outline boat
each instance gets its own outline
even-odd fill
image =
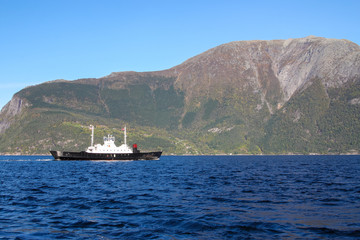
[[[117,147],[115,144],[115,137],[111,135],[105,136],[103,145],[99,144],[94,145],[94,126],[91,125],[91,145],[84,151],[75,152],[67,151],[50,151],[55,160],[158,160],[162,153],[161,151],[149,152],[142,152],[137,148],[137,144],[133,144],[131,149],[127,144],[126,125],[124,129],[124,143]]]

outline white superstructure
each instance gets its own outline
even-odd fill
[[[115,137],[111,135],[109,135],[106,137],[104,137],[104,143],[103,145],[99,144],[94,145],[93,143],[94,135],[94,126],[91,125],[92,130],[91,141],[91,146],[87,148],[86,152],[91,153],[107,153],[111,154],[122,153],[133,153],[133,150],[127,145],[126,138],[126,127],[125,125],[124,132],[124,144],[123,144],[118,147],[115,144]]]

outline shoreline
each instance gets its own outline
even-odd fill
[[[353,156],[360,155],[360,153],[357,152],[353,153],[349,152],[351,153],[331,153],[321,154],[317,153],[301,154],[293,153],[283,154],[285,153],[277,154],[165,154],[161,156],[347,156],[345,155]],[[52,157],[52,155],[50,154],[21,154],[17,153],[13,154],[5,153],[0,153],[0,156],[48,156]]]

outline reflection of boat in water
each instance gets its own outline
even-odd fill
[[[91,145],[86,151],[75,152],[63,151],[49,151],[56,160],[155,160],[159,159],[162,153],[161,151],[151,152],[140,152],[137,148],[137,144],[133,144],[132,150],[127,144],[126,139],[126,126],[124,129],[124,142],[121,146],[117,147],[115,144],[115,138],[111,134],[104,138],[104,145],[98,144],[94,145],[94,127],[92,126]]]

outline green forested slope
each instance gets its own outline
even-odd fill
[[[97,143],[102,143],[103,135],[114,134],[117,138],[117,144],[121,143],[123,137],[121,129],[127,123],[130,143],[138,143],[142,150],[161,149],[166,154],[253,154],[321,153],[341,153],[360,149],[360,104],[351,103],[352,99],[360,98],[360,85],[354,82],[341,89],[331,89],[327,92],[320,79],[315,79],[302,90],[297,92],[286,104],[272,115],[265,108],[254,110],[261,101],[256,94],[240,95],[231,91],[222,99],[205,99],[186,111],[184,94],[176,91],[173,87],[166,89],[161,88],[151,89],[146,85],[131,85],[124,89],[99,88],[93,85],[66,83],[45,84],[25,89],[17,94],[31,103],[31,107],[18,116],[16,121],[0,138],[0,149],[2,153],[45,154],[51,149],[67,150],[76,149],[84,149],[90,144],[90,130],[88,126],[92,124],[96,126],[95,134]]]

